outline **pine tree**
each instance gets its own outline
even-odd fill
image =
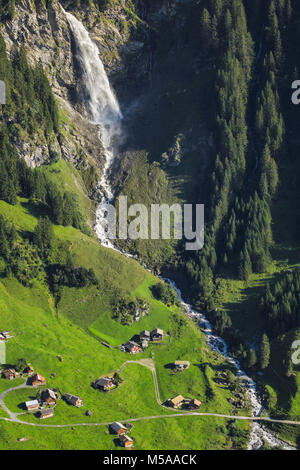
[[[54,234],[52,225],[48,218],[40,218],[35,228],[33,238],[35,244],[38,248],[40,256],[44,259],[48,259],[51,255],[53,246],[54,238]]]
[[[251,260],[249,254],[247,250],[244,250],[241,255],[240,257],[239,274],[239,278],[242,280],[246,281],[248,280],[250,275],[252,272],[252,265]]]
[[[200,35],[203,42],[205,46],[205,44],[209,45],[211,41],[211,18],[210,14],[206,8],[204,8],[201,15],[200,20]]]
[[[218,24],[218,20],[216,15],[213,15],[211,22],[211,39],[212,45],[214,48],[218,48],[219,43]]]
[[[259,365],[261,369],[265,369],[269,366],[270,360],[270,345],[269,340],[266,334],[263,334],[259,350]]]
[[[252,368],[257,362],[257,356],[255,350],[252,348],[250,348],[249,353],[248,351],[247,364],[248,368]]]
[[[232,20],[232,16],[229,9],[227,8],[225,13],[225,17],[224,22],[225,33],[227,40],[230,38],[232,30],[232,25],[233,21]]]
[[[0,228],[0,256],[7,260],[9,255],[9,246],[6,235],[3,225],[1,225]]]
[[[259,192],[261,197],[265,199],[267,198],[269,194],[268,191],[268,185],[266,173],[263,173],[261,176],[259,184]]]

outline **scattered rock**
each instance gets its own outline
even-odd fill
[[[85,414],[87,414],[85,415],[91,417],[93,413],[92,412],[91,410],[87,410]]]
[[[51,376],[51,378],[54,378],[58,375],[56,373],[52,373]]]
[[[57,357],[60,362],[63,362],[63,357],[60,355],[57,356]]]
[[[20,442],[25,442],[29,440],[29,438],[27,437],[21,437],[23,438],[18,438],[17,441]]]

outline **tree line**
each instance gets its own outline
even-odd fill
[[[278,89],[284,64],[284,42],[282,38],[282,31],[293,15],[292,3],[288,0],[269,0],[265,12],[261,11],[257,15],[265,22],[263,38],[255,51],[253,39],[248,29],[246,13],[243,0],[221,1],[217,0],[201,1],[202,8],[199,33],[200,42],[205,48],[207,58],[214,57],[214,61],[219,64],[215,71],[215,80],[212,105],[215,115],[214,138],[216,150],[208,165],[207,176],[201,195],[205,200],[206,215],[206,236],[204,248],[199,253],[184,256],[183,281],[193,293],[193,300],[199,308],[204,308],[209,311],[214,308],[214,279],[216,274],[224,269],[228,269],[240,279],[247,281],[252,272],[261,273],[266,271],[271,261],[269,247],[272,240],[272,228],[271,205],[279,184],[278,165],[285,151],[284,143],[285,125]]]
[[[69,244],[60,240],[55,236],[52,223],[48,217],[40,217],[32,235],[28,237],[20,236],[16,229],[14,224],[10,223],[0,214],[0,275],[4,277],[14,277],[25,286],[30,287],[34,279],[37,279],[43,283],[46,283],[54,295],[58,295],[61,286],[74,287],[78,288],[98,284],[94,271],[74,264],[69,249]]]
[[[261,298],[260,305],[261,311],[266,323],[265,327],[269,337],[274,338],[289,331],[289,330],[300,327],[300,269],[294,269],[293,271],[283,273],[274,282],[267,285],[265,293]]]

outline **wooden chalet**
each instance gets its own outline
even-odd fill
[[[180,407],[183,403],[184,401],[184,397],[180,395],[177,396],[173,398],[168,400],[169,405],[172,407],[176,409]]]
[[[2,376],[3,378],[8,380],[12,380],[16,378],[18,374],[17,373],[15,370],[16,369],[7,369],[3,371],[2,372]]]
[[[134,354],[138,353],[142,351],[141,347],[136,343],[133,341],[128,341],[124,346],[126,351],[130,353],[130,354]]]
[[[188,407],[191,410],[195,410],[199,409],[201,405],[201,401],[194,399],[192,399],[189,404]]]
[[[164,336],[164,331],[161,329],[158,328],[151,331],[150,336],[151,334],[151,340],[154,342],[158,342],[162,341],[162,340]]]
[[[47,405],[55,405],[58,399],[58,396],[56,392],[50,389],[45,389],[47,390],[43,390],[41,394],[41,401]]]
[[[119,437],[120,443],[120,445],[126,448],[129,448],[133,446],[133,439],[128,436],[129,435],[124,434]]]
[[[32,386],[46,385],[46,379],[42,376],[39,374],[35,374],[31,377],[31,381],[30,382]]]
[[[25,407],[27,411],[37,411],[39,408],[39,404],[38,400],[33,400],[25,402]]]
[[[67,402],[68,403],[74,406],[79,408],[79,407],[83,406],[83,402],[81,398],[68,393],[64,395],[64,397]]]
[[[34,374],[34,370],[32,366],[28,365],[30,366],[28,366],[24,369],[23,373],[28,375],[32,375]]]
[[[40,419],[44,419],[48,418],[53,417],[54,413],[54,408],[44,408],[39,411],[39,417]]]
[[[121,435],[125,435],[127,431],[127,429],[125,426],[118,422],[114,422],[109,425],[109,430],[113,433],[120,436]]]
[[[144,330],[140,333],[139,337],[141,341],[144,340],[150,341],[150,332],[148,330]]]
[[[112,378],[107,377],[103,377],[96,380],[93,384],[94,388],[97,388],[106,391],[111,389],[115,387],[115,384]]]

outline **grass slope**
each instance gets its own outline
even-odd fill
[[[231,367],[207,348],[204,336],[192,322],[186,320],[185,327],[180,327],[180,322],[186,319],[176,306],[170,309],[152,297],[150,287],[157,280],[135,261],[100,246],[96,239],[83,234],[74,228],[55,226],[55,232],[58,237],[69,242],[70,251],[75,262],[89,268],[93,268],[99,280],[99,289],[65,289],[57,312],[52,297],[45,286],[36,281],[31,288],[26,288],[13,279],[0,279],[0,328],[10,330],[14,337],[7,345],[7,363],[14,364],[18,358],[23,357],[40,373],[47,378],[47,386],[58,388],[64,393],[78,394],[83,398],[84,406],[78,410],[60,400],[54,416],[47,423],[59,424],[121,420],[132,417],[170,414],[170,410],[165,410],[155,401],[154,386],[151,371],[137,364],[129,364],[122,372],[123,382],[118,390],[108,393],[102,393],[93,389],[90,384],[95,378],[119,369],[124,362],[132,357],[116,349],[105,348],[98,339],[89,334],[88,327],[96,321],[98,334],[108,336],[117,343],[126,339],[145,327],[149,328],[160,326],[171,334],[159,345],[153,345],[145,352],[133,358],[153,357],[156,365],[161,396],[163,400],[178,394],[193,398],[200,397],[204,410],[230,413],[233,409],[226,399],[231,395],[214,381],[214,375],[217,369]],[[169,418],[161,427],[155,420],[147,422],[148,438],[142,430],[142,423],[136,426],[136,448],[188,448],[233,446],[225,420],[221,433],[218,428],[220,421],[185,417],[181,425],[180,419]],[[0,421],[0,448],[49,448],[56,449],[91,448],[115,448],[113,437],[107,434],[107,428],[76,428],[51,430],[43,429],[43,438],[39,429]],[[108,314],[115,293],[120,291],[129,295],[146,297],[151,305],[151,314],[141,322],[130,327],[123,327],[112,320]],[[18,230],[28,236],[34,230],[37,220],[27,200],[20,200],[17,206],[13,207],[5,203],[0,202],[0,210],[7,218],[15,222]],[[5,402],[14,411],[21,412],[20,403],[36,395],[36,390],[28,389],[12,392],[6,395]],[[173,374],[165,365],[179,358],[191,360],[191,368],[182,374]],[[0,378],[0,391],[20,383],[20,380],[10,382]],[[40,423],[35,416],[24,414],[22,419]],[[17,441],[17,437],[27,436],[31,439],[22,445]],[[213,389],[213,395],[210,400],[205,397],[208,385]],[[87,409],[94,411],[92,417],[88,418],[84,414]],[[204,372],[198,367],[199,363],[208,364]],[[203,434],[199,443],[198,431]],[[245,434],[241,442],[245,443]],[[207,425],[210,433],[205,431]]]

